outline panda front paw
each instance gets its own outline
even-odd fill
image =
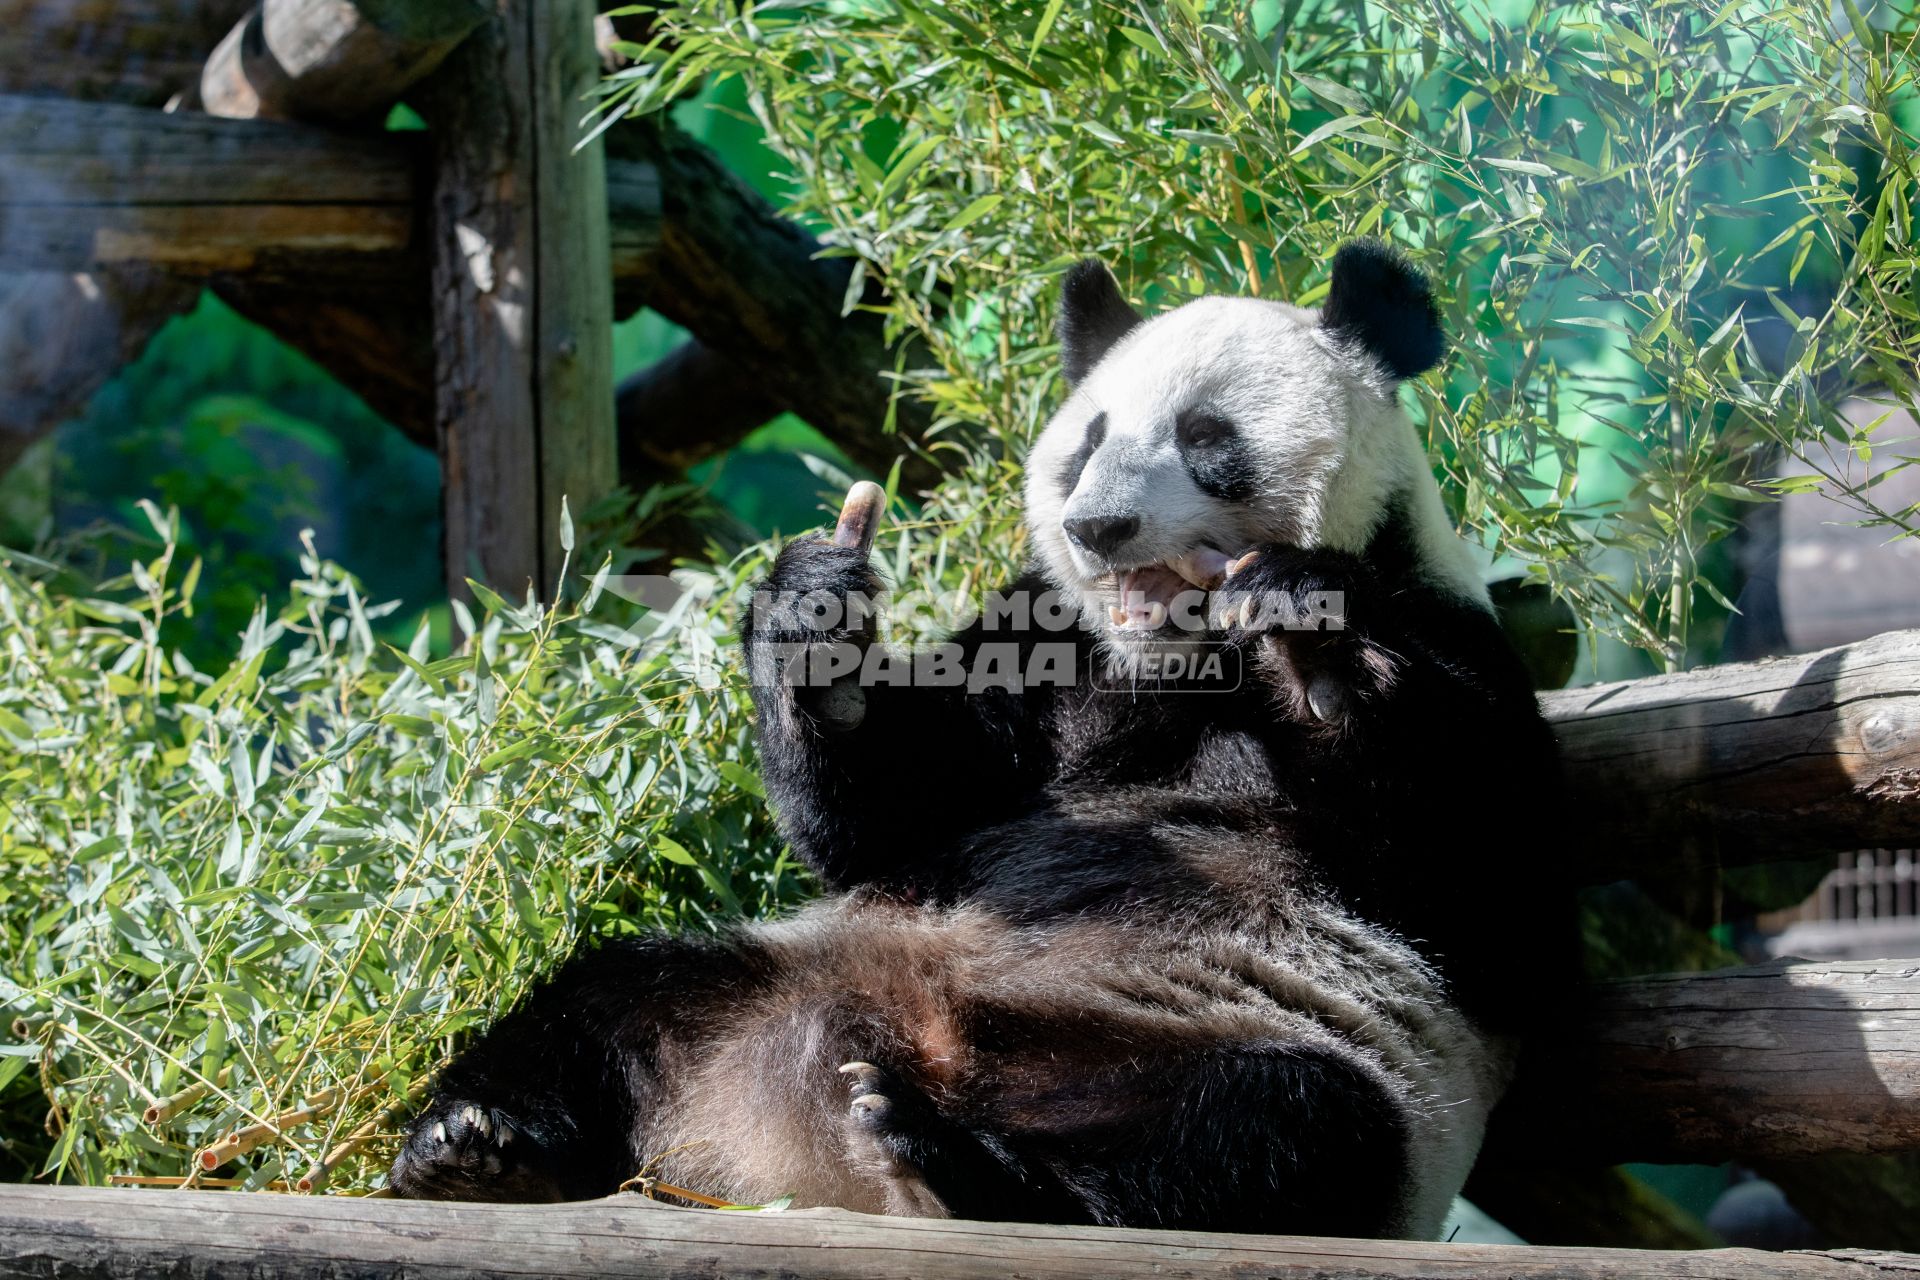
[[[460,1100],[439,1100],[414,1122],[389,1174],[389,1185],[403,1198],[503,1202],[554,1202],[564,1198],[541,1144],[502,1110]]]
[[[769,578],[754,592],[741,630],[751,683],[782,723],[792,728],[796,710],[811,723],[837,732],[853,729],[864,719],[864,693],[858,683],[859,669],[877,628],[877,612],[882,586],[864,551],[815,536],[788,543],[777,558]]]
[[[1361,622],[1384,603],[1367,597],[1385,589],[1358,558],[1338,551],[1275,546],[1250,551],[1228,566],[1225,582],[1214,594],[1213,617],[1229,641],[1244,653],[1252,671],[1259,674],[1293,721],[1334,730],[1345,728],[1365,704],[1390,690],[1397,676],[1397,663],[1387,650],[1372,642]]]

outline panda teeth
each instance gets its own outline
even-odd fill
[[[1117,627],[1123,627],[1127,624],[1128,616],[1125,610],[1118,606],[1109,606],[1109,617],[1111,624]]]

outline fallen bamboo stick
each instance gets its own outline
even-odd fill
[[[266,1120],[232,1131],[197,1154],[196,1162],[203,1171],[210,1171],[245,1155],[262,1145],[283,1136],[287,1130],[306,1124],[333,1110],[349,1097],[348,1090],[331,1086],[307,1098],[301,1105]]]

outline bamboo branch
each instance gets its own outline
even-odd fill
[[[260,1146],[279,1139],[289,1130],[311,1122],[337,1108],[349,1095],[346,1089],[330,1087],[308,1097],[301,1105],[283,1112],[267,1120],[232,1131],[198,1153],[196,1162],[202,1171],[211,1171],[246,1155]]]

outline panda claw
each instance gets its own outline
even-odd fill
[[[871,1064],[863,1061],[853,1061],[844,1064],[837,1068],[838,1073],[848,1075],[876,1070]]]
[[[850,1104],[852,1108],[866,1113],[875,1118],[883,1117],[892,1107],[891,1100],[883,1095],[871,1093],[855,1097]]]
[[[1260,552],[1256,549],[1247,552],[1235,559],[1228,562],[1224,570],[1225,577],[1229,579],[1246,568],[1258,559]]]
[[[445,1143],[448,1141],[448,1133],[444,1122],[436,1122],[432,1132],[432,1136],[436,1142]]]

